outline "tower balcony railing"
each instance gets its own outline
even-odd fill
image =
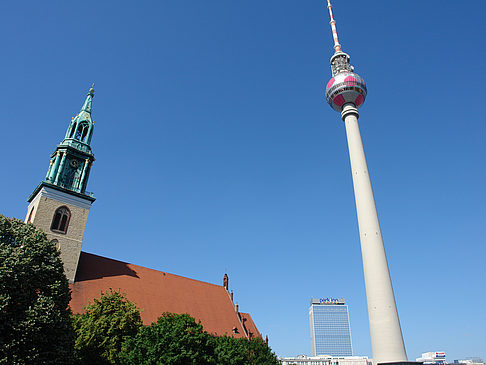
[[[67,138],[63,140],[60,145],[65,146],[69,146],[77,149],[84,152],[91,154],[91,147],[87,144],[78,140],[71,138]]]
[[[81,188],[73,188],[73,185],[71,184],[64,184],[62,181],[55,184],[60,187],[71,191],[85,195],[90,197],[94,197],[94,193],[92,192],[82,191]],[[54,182],[48,179],[46,179],[42,181],[44,182],[53,185],[54,185],[54,184]]]

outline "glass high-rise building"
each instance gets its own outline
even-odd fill
[[[345,303],[345,299],[326,298],[324,299],[311,299],[311,304],[309,309],[309,313],[311,333],[312,355],[353,356],[349,318],[348,307]]]

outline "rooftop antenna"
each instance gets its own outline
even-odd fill
[[[332,8],[332,6],[330,0],[327,0],[329,13],[330,15],[330,23],[332,31],[332,33],[334,41],[334,45],[335,53],[343,52],[341,50],[341,46],[339,43],[336,25],[336,23],[333,17]]]

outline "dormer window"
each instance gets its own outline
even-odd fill
[[[67,233],[67,229],[68,227],[71,214],[68,208],[64,206],[59,208],[55,211],[51,225],[51,229],[53,232],[65,234]]]

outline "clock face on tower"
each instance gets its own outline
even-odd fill
[[[73,190],[77,189],[79,184],[80,177],[82,170],[81,165],[81,161],[74,157],[70,157],[67,162],[61,174],[60,179],[60,185],[65,188]]]
[[[77,169],[77,168],[79,165],[79,161],[76,159],[72,159],[70,162],[70,166],[75,169]]]

